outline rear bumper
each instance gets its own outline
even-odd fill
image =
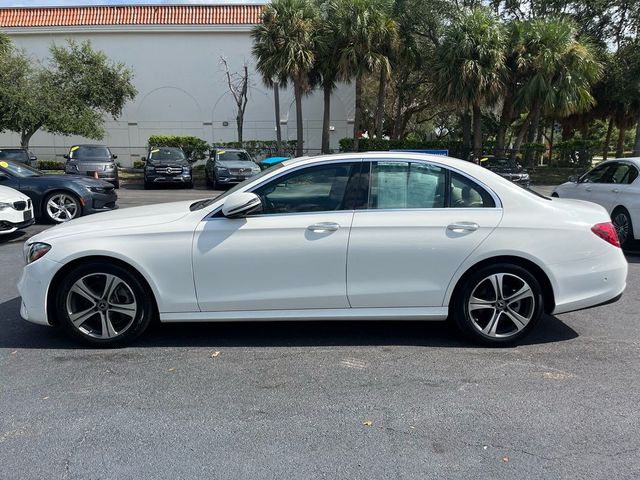
[[[561,263],[549,266],[556,281],[555,296],[556,304],[553,314],[558,314],[595,307],[615,302],[620,298],[626,287],[626,281],[628,269],[628,264],[621,250],[611,246],[610,253],[590,259],[574,262]]]

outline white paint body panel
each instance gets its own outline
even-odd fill
[[[125,209],[84,217],[44,231],[29,240],[49,243],[53,247],[44,257],[25,267],[18,287],[23,299],[22,317],[37,323],[47,324],[46,299],[55,275],[64,265],[87,256],[100,255],[127,262],[147,280],[156,299],[161,321],[222,321],[296,319],[445,319],[453,290],[463,274],[479,262],[502,256],[515,256],[535,263],[548,277],[555,299],[555,314],[591,306],[616,298],[625,288],[627,264],[622,251],[593,234],[592,225],[610,220],[605,209],[589,202],[540,198],[483,168],[460,160],[417,154],[393,153],[393,158],[431,163],[467,174],[492,190],[498,200],[498,208],[385,211],[346,211],[269,215],[237,219],[213,217],[225,200],[216,200],[205,208],[191,212],[188,202]],[[306,158],[285,162],[284,166],[242,186],[244,192],[297,168],[329,161],[390,159],[389,152]],[[479,224],[478,231],[458,236],[447,234],[446,225],[468,220]],[[339,223],[338,230],[321,234],[307,230],[308,225],[320,222]]]
[[[12,188],[0,185],[0,203],[6,203],[13,204],[14,202],[23,201],[25,202],[29,201],[29,197]],[[24,222],[24,210],[20,211],[15,209],[12,207],[8,207],[0,210],[0,221],[6,221],[15,224]],[[15,227],[7,230],[0,230],[0,235],[11,233],[17,230]],[[31,212],[31,216],[33,219],[33,207],[28,208]]]

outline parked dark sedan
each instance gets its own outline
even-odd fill
[[[205,167],[205,177],[207,186],[216,189],[224,186],[238,184],[262,171],[246,150],[238,149],[226,149],[214,148],[211,152],[210,157],[207,161]]]
[[[0,147],[0,160],[8,160],[23,163],[27,165],[34,165],[37,159],[35,155],[25,148],[13,147]]]
[[[528,188],[530,184],[530,175],[522,166],[515,161],[508,158],[489,156],[485,156],[480,159],[480,165],[517,184],[524,187]]]
[[[192,166],[188,160],[183,150],[178,147],[151,147],[148,152],[147,156],[141,159],[145,161],[144,176],[144,188],[147,189],[164,184],[180,184],[188,188],[193,188]]]
[[[76,145],[71,147],[68,154],[66,156],[65,173],[69,174],[93,176],[97,175],[97,177],[113,184],[115,188],[119,188],[119,179],[117,166],[114,161],[118,157],[109,150],[108,146],[88,144],[86,145]]]
[[[31,198],[35,217],[57,223],[61,223],[83,215],[112,210],[118,208],[116,204],[117,195],[112,184],[104,181],[88,177],[72,175],[47,175],[33,168],[17,162],[0,160],[0,185],[11,187],[23,193]]]

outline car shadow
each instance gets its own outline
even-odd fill
[[[0,235],[0,244],[7,243],[11,243],[16,241],[20,241],[24,239],[26,239],[26,232],[23,230],[18,230],[16,231],[11,233],[5,234]]]
[[[212,190],[206,187],[204,183],[200,184],[198,181],[193,188],[187,189],[181,184],[177,183],[174,184],[172,183],[163,184],[151,189],[150,191],[167,190],[198,190],[211,192]],[[120,185],[120,189],[125,190],[145,190],[143,183],[137,182],[123,181]]]
[[[447,322],[393,321],[304,321],[298,322],[286,321],[280,322],[240,322],[156,324],[131,346],[140,348],[175,347],[247,347],[382,346],[407,346],[477,348],[477,346],[468,342]],[[85,348],[66,336],[60,329],[32,324],[19,318],[20,298],[15,298],[0,304],[0,328],[3,333],[0,337],[0,348],[19,349],[78,349]],[[533,345],[565,341],[578,338],[578,333],[554,316],[546,316],[537,328],[517,345]]]

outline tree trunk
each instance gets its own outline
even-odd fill
[[[475,160],[479,161],[482,154],[482,126],[481,109],[479,105],[473,105],[473,149]]]
[[[606,161],[608,157],[609,147],[613,130],[614,124],[614,119],[612,116],[609,120],[603,149],[603,161]]]
[[[302,88],[299,82],[294,82],[294,92],[296,108],[296,128],[297,132],[296,157],[300,157],[303,156],[303,129],[302,106]]]
[[[279,82],[274,82],[274,101],[275,105],[276,135],[276,145],[277,155],[282,155],[282,139],[280,117],[280,111],[279,88]]]
[[[386,85],[387,81],[386,73],[383,68],[381,68],[380,75],[378,95],[375,118],[375,134],[376,138],[382,138],[383,132],[384,106]]]
[[[513,120],[513,100],[510,95],[504,101],[498,129],[496,136],[496,143],[494,153],[497,156],[504,156],[506,152],[506,137],[507,131]]]
[[[635,140],[633,151],[633,157],[640,156],[640,114],[639,112],[636,125]]]
[[[391,135],[390,137],[392,140],[396,140],[400,138],[401,127],[402,119],[402,109],[404,102],[404,95],[402,89],[398,93],[396,106],[395,107],[394,118],[394,122]]]
[[[242,145],[243,139],[243,115],[239,109],[236,117],[237,129],[238,142]]]
[[[554,142],[555,122],[555,118],[552,118],[551,123],[551,129],[549,143],[549,165],[551,165],[552,161],[553,148]]]
[[[624,142],[626,130],[627,129],[623,127],[619,127],[619,132],[617,142],[616,153],[616,157],[621,159],[624,155]]]
[[[355,84],[355,108],[354,115],[353,138],[353,148],[355,152],[359,151],[359,138],[360,134],[361,112],[362,86],[363,80],[362,75],[356,75]]]
[[[539,109],[538,104],[530,110],[521,127],[514,143],[513,150],[512,149],[511,159],[515,160],[524,140],[525,136],[532,121],[536,114]]]
[[[468,111],[460,115],[460,119],[462,126],[462,130],[463,144],[465,151],[465,155],[468,156],[471,151],[471,116]]]
[[[527,143],[532,144],[536,137],[536,132],[539,127],[540,119],[540,109],[538,109],[530,124],[527,134]],[[534,151],[530,148],[525,151],[525,157],[524,161],[525,165],[532,165],[534,162]]]
[[[324,96],[324,100],[323,123],[322,130],[321,153],[329,153],[330,147],[330,111],[331,99],[332,87],[330,84],[326,84],[323,89]]]
[[[30,140],[37,130],[36,128],[36,130],[28,131],[22,131],[21,134],[21,147],[28,150],[29,146]]]

